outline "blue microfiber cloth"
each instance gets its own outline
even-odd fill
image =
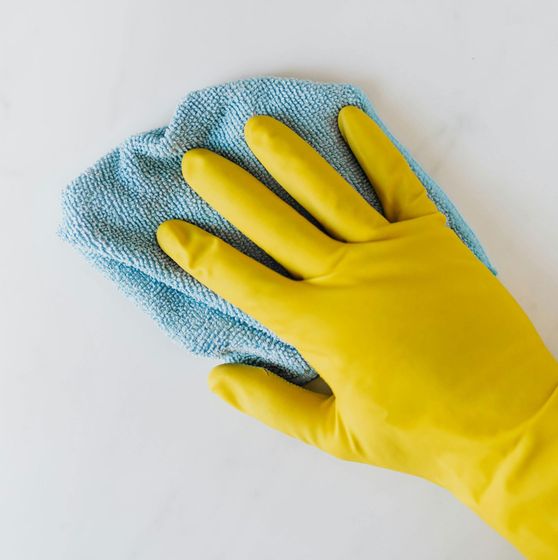
[[[63,219],[59,234],[75,246],[145,309],[171,337],[179,341],[192,352],[226,361],[262,365],[301,385],[317,375],[293,347],[289,346],[257,322],[206,288],[179,268],[157,245],[155,234],[158,225],[165,220],[176,218],[187,220],[217,235],[247,254],[278,270],[280,266],[204,202],[185,182],[181,174],[181,159],[185,151],[195,147],[206,147],[240,164],[300,211],[304,212],[269,175],[248,149],[243,136],[243,125],[254,114],[268,114],[286,123],[318,150],[371,204],[380,209],[379,203],[365,176],[338,131],[337,114],[344,105],[356,105],[368,113],[394,141],[454,230],[484,264],[494,271],[479,241],[441,189],[420,167],[384,127],[363,92],[349,84],[326,84],[300,80],[266,77],[233,82],[190,93],[181,102],[168,126],[133,136],[126,140],[71,183],[63,194]]]

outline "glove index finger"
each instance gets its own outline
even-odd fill
[[[157,241],[162,250],[184,270],[217,294],[260,322],[279,336],[283,335],[284,328],[290,323],[290,311],[284,304],[284,296],[296,287],[296,282],[274,271],[234,248],[221,239],[190,223],[180,220],[169,220],[160,224],[157,230]]]

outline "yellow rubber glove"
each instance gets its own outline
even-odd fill
[[[163,250],[191,275],[294,346],[332,389],[333,395],[319,394],[292,384],[260,368],[243,365],[223,365],[213,369],[209,379],[211,389],[230,404],[281,431],[344,459],[367,463],[421,476],[448,489],[512,542],[531,559],[557,559],[558,550],[558,365],[515,300],[447,225],[405,160],[377,125],[358,108],[349,106],[339,112],[339,128],[380,198],[386,217],[375,211],[317,152],[285,125],[268,116],[255,116],[246,123],[245,136],[250,149],[276,180],[320,222],[321,231],[239,166],[205,149],[191,149],[183,158],[184,179],[213,207],[287,269],[292,277],[280,275],[194,225],[175,219],[162,224],[156,233]]]

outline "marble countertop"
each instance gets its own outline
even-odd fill
[[[555,175],[558,121],[558,43],[556,2],[425,0],[284,2],[267,6],[255,0],[223,2],[101,0],[86,2],[32,0],[0,6],[0,247],[2,273],[0,283],[0,557],[12,560],[172,560],[177,559],[354,560],[519,559],[512,547],[444,491],[422,480],[378,469],[341,462],[269,430],[225,406],[206,389],[206,374],[213,362],[187,355],[111,284],[56,237],[61,188],[127,135],[166,124],[180,98],[188,91],[227,80],[258,75],[276,75],[353,83],[364,89],[389,127],[447,192],[482,240],[507,286],[526,309],[554,353],[558,355],[558,188]]]

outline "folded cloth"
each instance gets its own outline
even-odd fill
[[[168,126],[133,136],[105,156],[71,183],[63,193],[63,218],[59,234],[112,279],[150,314],[168,334],[194,353],[217,358],[223,361],[262,365],[298,385],[309,381],[317,375],[295,349],[238,309],[219,297],[179,268],[157,245],[155,231],[162,221],[177,218],[187,220],[217,235],[245,253],[279,271],[281,267],[209,206],[190,188],[181,175],[181,157],[190,148],[204,147],[219,153],[241,165],[301,212],[305,212],[271,177],[251,153],[244,140],[243,127],[248,118],[256,114],[270,115],[286,123],[318,150],[372,205],[382,210],[372,188],[338,131],[337,114],[344,105],[355,105],[367,112],[393,140],[459,237],[484,264],[495,272],[475,235],[440,188],[386,129],[361,90],[349,84],[328,84],[292,79],[265,77],[227,83],[188,94],[179,105]]]

